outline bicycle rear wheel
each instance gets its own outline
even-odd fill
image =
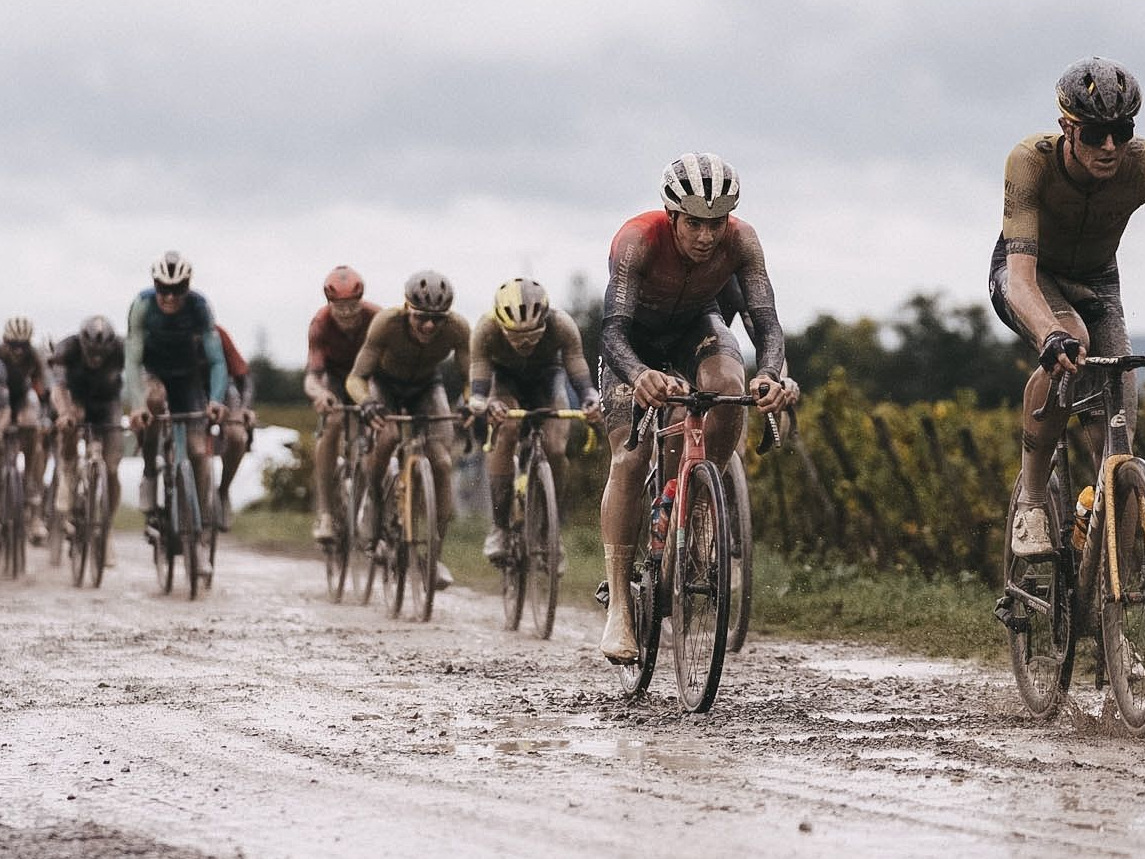
[[[399,617],[405,593],[405,571],[397,561],[397,555],[402,541],[402,523],[398,508],[403,492],[395,460],[392,460],[383,478],[378,522],[380,546],[376,547],[374,561],[371,570],[371,579],[375,580],[380,575],[384,602],[389,617]]]
[[[349,470],[346,463],[340,461],[335,469],[334,489],[333,496],[330,500],[330,513],[335,525],[335,535],[333,540],[324,544],[323,549],[325,557],[328,597],[332,603],[339,603],[342,599],[348,571],[349,540],[348,513],[350,507],[351,487]]]
[[[1061,545],[1061,527],[1064,517],[1059,495],[1057,474],[1052,474],[1048,490],[1050,519],[1049,527],[1054,553],[1048,557],[1023,558],[1013,554],[1010,541],[1021,480],[1020,474],[1012,491],[1004,535],[1003,558],[1004,576],[1010,601],[1011,618],[1007,625],[1012,668],[1020,697],[1034,718],[1045,720],[1054,718],[1066,696],[1071,682],[1076,636],[1073,621],[1071,587],[1062,553],[1071,550]]]
[[[753,542],[750,501],[747,481],[741,457],[737,451],[731,458],[725,473],[727,485],[726,496],[731,539],[730,596],[727,650],[734,653],[739,652],[745,640],[751,618],[752,602],[752,558]]]
[[[198,596],[200,581],[200,572],[199,543],[201,532],[201,524],[195,480],[190,462],[184,461],[179,464],[176,474],[176,498],[180,547],[189,586],[189,598],[193,600]]]
[[[78,469],[72,497],[72,533],[69,539],[69,557],[73,586],[82,587],[89,554],[89,543],[88,532],[90,519],[88,478],[83,469]]]
[[[673,599],[672,629],[677,682],[681,704],[690,712],[706,712],[716,697],[722,672],[726,644],[730,590],[730,539],[725,501],[718,473],[713,463],[702,461],[694,465],[689,475],[685,507],[679,511],[684,532],[684,542],[676,557],[672,591]]]
[[[530,463],[530,475],[527,482],[525,512],[525,545],[527,592],[535,628],[539,637],[546,641],[551,635],[554,623],[559,591],[560,529],[555,488],[550,463],[534,453]]]
[[[92,476],[89,490],[90,496],[88,526],[89,548],[89,557],[91,565],[91,582],[93,587],[99,588],[102,583],[106,560],[106,553],[110,527],[110,503],[108,493],[108,479],[106,462],[97,458],[92,466]]]
[[[661,576],[665,574],[660,568],[660,562],[653,558],[650,551],[650,530],[651,506],[656,496],[651,488],[641,496],[640,518],[637,530],[637,545],[629,577],[629,585],[633,609],[633,627],[638,649],[637,661],[630,665],[622,665],[618,669],[622,691],[629,698],[637,697],[647,689],[655,668],[659,649],[663,608],[659,596]]]
[[[1111,556],[1106,550],[1102,617],[1102,633],[1107,673],[1120,713],[1127,729],[1135,737],[1145,736],[1145,605],[1145,462],[1134,458],[1119,465],[1114,475],[1112,506],[1107,503],[1106,515],[1111,516],[1116,540],[1116,552]],[[1118,594],[1113,592],[1114,576],[1118,587]]]
[[[412,614],[417,621],[428,622],[432,615],[438,555],[438,530],[435,488],[431,465],[427,458],[419,456],[409,469],[408,503],[406,529],[402,555],[404,560],[405,578],[409,592]]]

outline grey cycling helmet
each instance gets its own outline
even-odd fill
[[[546,291],[542,285],[531,279],[517,278],[504,283],[496,290],[494,304],[494,318],[503,330],[513,332],[527,332],[542,328],[546,323],[549,310],[549,299]]]
[[[1137,81],[1120,63],[1099,57],[1091,57],[1073,63],[1065,70],[1057,84],[1056,90],[1059,107],[1066,118],[1080,123],[1107,123],[1133,118],[1141,107],[1141,92]]]
[[[667,209],[673,212],[681,212],[695,217],[712,219],[723,217],[735,209],[738,204],[740,189],[737,171],[730,165],[713,153],[687,153],[668,165],[664,170],[661,183],[661,196]]]
[[[430,270],[424,270],[411,275],[405,285],[405,299],[410,308],[423,312],[440,313],[447,312],[451,307],[454,295],[453,288],[448,279],[440,273]]]
[[[89,318],[83,322],[78,335],[79,344],[84,357],[88,362],[106,357],[111,351],[117,340],[117,336],[111,322],[105,316],[97,315]]]
[[[185,283],[189,284],[192,274],[192,267],[190,262],[177,251],[168,251],[158,260],[154,263],[151,270],[152,278],[157,285],[175,286]]]

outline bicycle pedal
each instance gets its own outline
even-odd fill
[[[594,596],[597,602],[602,606],[607,609],[609,604],[610,597],[609,588],[609,583],[606,581],[602,581],[596,588]]]
[[[1016,616],[1012,611],[1013,597],[1006,596],[999,599],[996,603],[993,613],[1008,629],[1017,634],[1027,633],[1028,629],[1028,621],[1026,617]]]

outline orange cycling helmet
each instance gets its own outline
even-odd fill
[[[331,271],[325,280],[323,288],[325,296],[329,301],[361,299],[364,293],[364,283],[360,274],[348,266],[340,265]]]

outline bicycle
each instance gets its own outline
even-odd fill
[[[15,579],[26,571],[26,540],[24,516],[24,475],[19,456],[21,447],[19,437],[23,428],[9,424],[3,431],[3,464],[0,468],[0,566],[5,577]]]
[[[675,672],[681,703],[689,712],[706,712],[718,693],[727,641],[730,600],[731,537],[726,497],[718,467],[706,457],[703,428],[706,412],[719,405],[755,406],[756,398],[746,395],[724,395],[709,391],[693,391],[687,394],[667,397],[667,404],[685,407],[684,419],[672,419],[665,408],[644,410],[634,404],[630,437],[625,444],[629,451],[636,448],[656,413],[653,460],[646,481],[638,534],[649,534],[646,542],[639,539],[630,578],[638,656],[633,664],[619,666],[621,689],[630,699],[646,691],[656,665],[663,615],[670,598]],[[664,552],[658,557],[653,547],[652,510],[663,499],[667,476],[667,440],[678,437],[684,439],[675,477],[676,485]]]
[[[86,422],[79,426],[75,480],[72,489],[70,521],[71,529],[66,536],[73,583],[77,587],[82,587],[87,563],[91,561],[91,585],[96,588],[100,587],[104,572],[111,517],[107,466],[103,456],[103,443],[98,431],[105,429],[119,431],[119,425],[96,426]]]
[[[342,431],[340,447],[334,470],[334,492],[329,500],[331,517],[334,524],[333,539],[321,541],[326,567],[327,593],[331,603],[342,602],[355,540],[355,517],[349,516],[349,511],[358,509],[356,501],[364,491],[367,478],[364,469],[364,454],[368,452],[370,439],[359,421],[354,419],[360,411],[357,405],[336,405],[331,412],[341,414]],[[319,436],[324,431],[331,416],[327,414],[320,417]],[[367,556],[365,562],[367,569],[369,561]],[[355,592],[359,590],[355,581]]]
[[[1048,720],[1056,716],[1070,688],[1078,636],[1092,635],[1103,658],[1098,663],[1095,684],[1100,690],[1108,680],[1126,728],[1135,737],[1145,736],[1145,537],[1145,460],[1132,455],[1123,401],[1123,373],[1145,366],[1145,356],[1087,357],[1085,366],[1101,374],[1101,390],[1074,401],[1070,394],[1072,379],[1068,373],[1050,383],[1046,404],[1054,397],[1072,414],[1103,415],[1106,429],[1093,506],[1080,548],[1073,543],[1075,494],[1070,478],[1068,445],[1064,431],[1055,448],[1048,487],[1050,529],[1053,551],[1043,556],[1018,557],[1011,552],[1010,541],[1021,476],[1015,484],[1008,512],[1003,557],[1005,594],[995,606],[995,613],[1007,628],[1012,666],[1021,699],[1035,718]],[[1047,408],[1045,404],[1033,414],[1039,420]]]
[[[400,616],[407,588],[410,596],[412,617],[425,623],[432,615],[440,541],[438,527],[435,486],[431,464],[425,452],[428,428],[431,423],[464,421],[468,415],[451,413],[443,415],[390,414],[383,419],[400,425],[401,435],[376,493],[364,490],[358,498],[354,526],[357,530],[356,547],[359,557],[369,559],[362,601],[368,603],[380,569],[383,598],[389,617],[396,618]]]
[[[585,420],[585,413],[579,409],[538,408],[529,410],[516,408],[507,410],[506,420],[520,420],[521,430],[514,459],[515,471],[508,550],[504,558],[494,563],[501,571],[502,591],[506,630],[518,630],[527,596],[538,637],[545,641],[551,636],[557,607],[563,554],[561,543],[558,501],[551,467],[544,449],[544,423],[548,420]],[[590,426],[584,449],[588,453],[595,445],[595,435]],[[484,451],[491,451],[494,429],[491,425]]]
[[[172,591],[176,558],[181,555],[188,580],[190,600],[197,598],[200,587],[210,588],[213,576],[213,566],[208,570],[203,569],[199,555],[203,524],[194,472],[187,450],[186,428],[190,422],[207,420],[204,411],[155,415],[160,429],[159,447],[163,463],[159,473],[162,481],[162,492],[158,494],[156,509],[146,518],[145,535],[153,550],[153,559],[162,593],[168,594]]]

